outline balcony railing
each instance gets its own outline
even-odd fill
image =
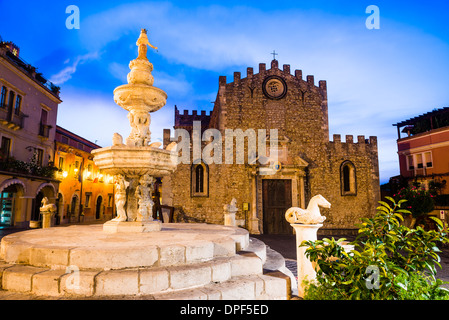
[[[1,108],[0,106],[0,123],[1,123],[11,129],[16,130],[22,129],[24,126],[24,119],[29,116],[25,114],[24,113],[20,111],[18,115],[13,112],[8,111],[5,107],[6,106],[2,106]]]
[[[53,127],[50,125],[42,124],[42,123],[40,124],[39,135],[43,137],[48,138],[50,134],[50,129]]]

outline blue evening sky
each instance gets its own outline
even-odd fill
[[[235,70],[246,76],[246,67],[253,67],[256,73],[260,62],[270,64],[272,50],[278,52],[279,65],[290,64],[292,72],[296,69],[303,69],[303,75],[314,75],[316,84],[320,80],[327,80],[328,92],[330,134],[353,135],[378,136],[381,183],[399,173],[396,144],[397,133],[392,124],[434,109],[449,106],[449,26],[448,22],[449,2],[445,1],[316,0],[270,1],[112,1],[10,1],[0,0],[0,35],[4,41],[12,41],[20,47],[20,56],[61,87],[61,103],[58,115],[58,124],[102,146],[110,146],[113,132],[128,136],[129,128],[126,112],[113,103],[113,89],[126,82],[129,61],[137,56],[136,40],[142,27],[148,29],[150,42],[160,48],[157,52],[149,50],[148,56],[154,67],[155,85],[168,93],[167,106],[152,114],[151,128],[153,141],[162,139],[162,129],[173,127],[174,105],[182,109],[211,110],[218,90],[218,76],[225,75],[231,81]],[[66,7],[70,5],[77,5],[80,11],[80,29],[66,29]],[[380,29],[368,30],[364,22],[370,16],[365,12],[368,5],[376,5],[380,10]]]

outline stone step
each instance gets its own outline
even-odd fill
[[[235,277],[258,275],[262,274],[263,269],[261,260],[254,253],[243,253],[230,257],[216,258],[210,261],[185,265],[151,268],[129,268],[117,270],[76,270],[53,269],[24,265],[4,264],[0,265],[2,289],[11,291],[32,293],[37,295],[58,296],[70,295],[81,296],[96,296],[150,294],[167,291],[183,290],[207,285],[211,283],[220,283],[228,281]]]
[[[211,260],[216,257],[225,257],[234,256],[236,252],[245,249],[248,245],[248,231],[224,226],[196,224],[164,224],[161,232],[115,234],[104,233],[101,225],[76,226],[31,230],[2,237],[0,254],[2,259],[9,263],[24,264],[55,269],[64,269],[71,265],[76,265],[80,270],[99,269],[117,269],[147,267],[155,267],[194,263]]]
[[[285,263],[285,259],[282,255],[265,244],[265,243],[258,239],[250,237],[249,240],[249,246],[245,250],[245,251],[254,253],[262,259],[263,263],[263,267],[264,271],[279,271],[281,272],[290,278],[291,285],[292,295],[297,295],[297,281],[295,275],[287,268]]]
[[[288,287],[288,279],[269,275],[260,274],[256,275],[235,277],[228,281],[220,283],[212,283],[205,286],[193,289],[169,292],[152,295],[155,300],[285,300],[289,298]]]
[[[257,239],[252,237],[249,237],[249,244],[244,250],[246,251],[255,253],[262,261],[265,264],[267,258],[267,254],[266,247],[265,243],[260,240]]]

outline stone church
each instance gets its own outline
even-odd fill
[[[273,59],[269,70],[264,63],[259,64],[258,74],[250,66],[243,79],[240,72],[234,72],[233,82],[227,82],[226,76],[220,76],[218,91],[213,110],[207,115],[205,111],[181,112],[175,107],[175,129],[185,129],[193,139],[195,123],[200,125],[201,134],[209,129],[215,129],[224,137],[227,129],[267,133],[266,148],[275,140],[277,155],[276,162],[249,161],[249,141],[244,145],[245,163],[207,162],[196,156],[194,150],[190,150],[191,162],[181,163],[170,177],[164,178],[163,184],[170,184],[170,192],[164,192],[162,196],[163,204],[174,206],[177,220],[223,224],[225,205],[236,199],[238,210],[236,217],[237,223],[254,234],[290,234],[293,229],[284,218],[286,210],[292,206],[306,208],[311,198],[319,193],[331,203],[331,209],[321,208],[321,214],[327,217],[320,231],[324,233],[354,230],[362,217],[370,217],[374,214],[380,197],[377,138],[360,136],[354,141],[353,136],[347,135],[343,143],[340,135],[333,135],[333,140],[329,142],[328,106],[326,81],[320,81],[315,85],[314,76],[308,75],[305,80],[300,69],[291,74],[289,65],[278,66],[278,61]],[[170,129],[164,129],[164,144],[180,140],[174,138]],[[208,140],[202,136],[201,149],[205,148]],[[263,152],[259,149],[258,154],[270,156],[270,152]],[[270,129],[277,129],[276,137],[271,135]],[[191,141],[191,149],[196,149]]]

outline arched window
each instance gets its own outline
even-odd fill
[[[195,192],[198,193],[203,193],[204,191],[204,169],[202,165],[197,165],[195,169],[195,177],[196,181],[195,186]]]
[[[340,171],[341,194],[343,196],[352,196],[357,194],[356,176],[356,172],[354,164],[350,161],[345,161],[341,164]]]
[[[191,196],[208,196],[208,167],[205,163],[201,162],[202,163],[197,163],[192,165],[191,176]]]

